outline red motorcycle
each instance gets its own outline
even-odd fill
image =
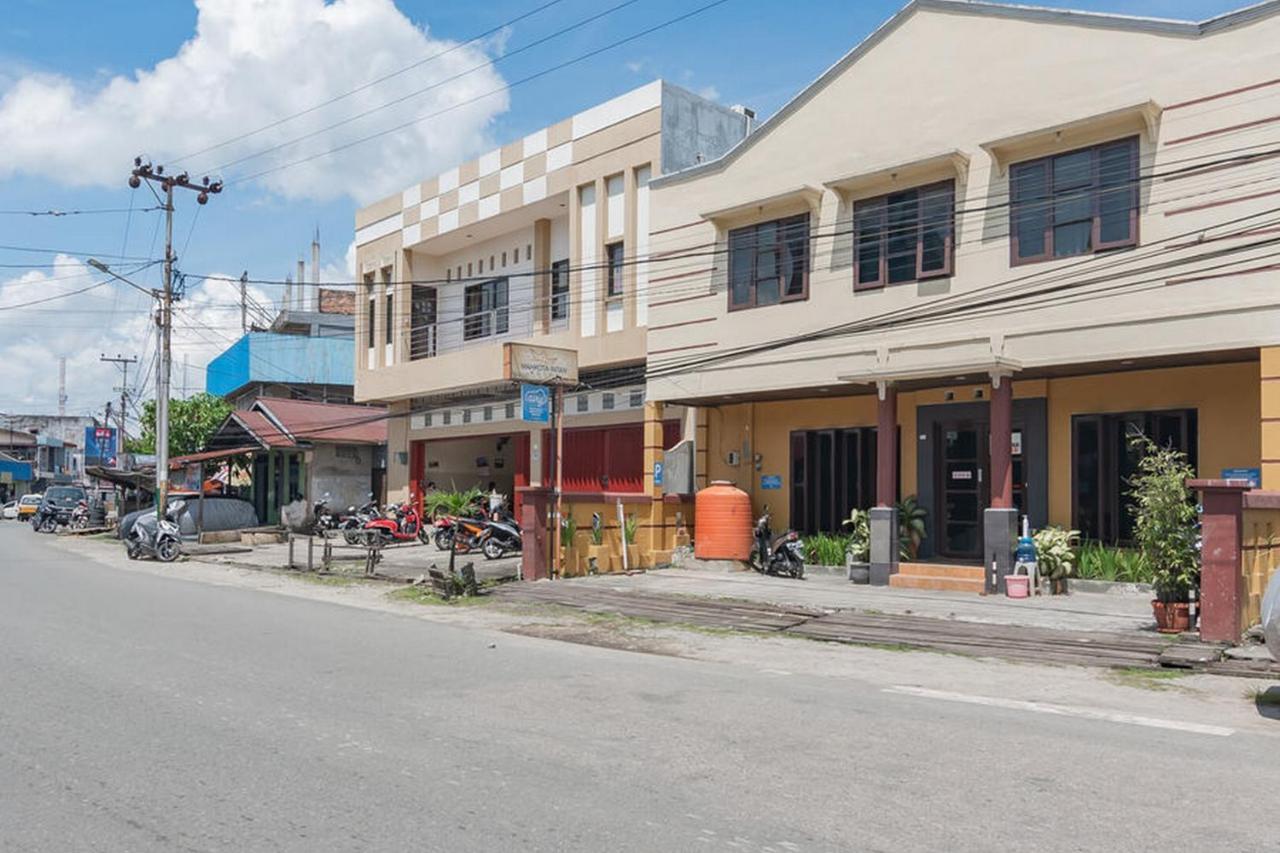
[[[376,534],[382,538],[385,544],[418,540],[425,544],[429,539],[430,530],[422,523],[416,500],[412,498],[407,502],[392,509],[390,515],[372,519],[365,524],[364,530],[374,532],[365,534],[368,536]]]

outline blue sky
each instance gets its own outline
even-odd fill
[[[0,210],[144,207],[154,203],[144,190],[134,193],[125,186],[132,153],[149,152],[161,162],[261,126],[268,121],[348,90],[401,65],[439,50],[412,28],[426,29],[430,38],[461,42],[536,8],[547,0],[460,2],[342,0],[367,11],[365,23],[345,21],[358,38],[310,39],[310,18],[323,14],[322,0],[271,0],[276,23],[301,36],[300,46],[241,77],[220,78],[220,46],[225,36],[209,10],[221,11],[224,29],[260,12],[260,0],[203,0],[142,3],[125,0],[5,0],[6,13],[0,21],[0,135],[27,145],[0,167]],[[901,6],[897,2],[729,0],[691,20],[486,100],[484,106],[424,122],[406,146],[404,138],[353,149],[345,159],[277,173],[272,186],[253,181],[232,186],[194,217],[194,198],[182,198],[174,232],[184,270],[280,278],[289,272],[319,226],[328,277],[343,276],[359,188],[403,185],[660,76],[728,103],[746,103],[766,117]],[[99,349],[147,357],[146,297],[120,285],[94,290],[93,298],[0,312],[0,356],[7,366],[36,354],[41,370],[8,371],[0,389],[0,411],[34,411],[55,405],[47,361],[63,355],[73,359],[70,409],[100,411],[113,381],[109,368],[95,366]],[[0,216],[0,245],[158,257],[156,212],[56,217]],[[634,0],[628,6],[544,45],[503,59],[479,76],[477,92],[521,78],[697,7],[705,0]],[[210,282],[193,295],[188,333],[178,344],[194,365],[189,385],[203,385],[202,362],[239,332],[228,286]],[[442,61],[193,164],[202,168],[348,116],[443,74]],[[57,256],[0,249],[0,307],[91,282],[77,266],[22,270],[24,262],[51,262]],[[475,47],[471,57],[495,59],[623,0],[562,0]],[[1240,6],[1229,0],[1081,0],[1071,8],[1198,20]],[[313,146],[345,141],[422,113],[421,97],[311,140]],[[206,37],[179,75],[156,71],[196,36],[199,22]],[[281,161],[276,153],[222,172],[230,180]],[[22,110],[14,105],[18,91],[37,93]],[[265,287],[257,296],[269,302],[279,291]],[[158,269],[142,274],[148,286],[158,281]],[[145,88],[134,85],[139,74],[152,78]],[[63,109],[65,120],[39,115]]]

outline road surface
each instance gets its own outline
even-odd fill
[[[1275,849],[1280,842],[1280,739],[1266,729],[1161,722],[1162,693],[1151,693],[1149,719],[1082,709],[1067,711],[986,697],[980,684],[967,692],[815,675],[565,643],[115,568],[77,557],[22,525],[5,521],[0,532],[0,851],[192,851],[553,850],[558,851],[809,850],[1236,851]]]

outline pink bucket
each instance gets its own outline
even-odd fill
[[[1024,599],[1029,597],[1030,591],[1030,578],[1026,575],[1008,575],[1005,579],[1007,597],[1013,599]]]

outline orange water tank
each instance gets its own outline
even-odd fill
[[[695,500],[695,524],[694,547],[695,557],[702,559],[719,559],[748,560],[753,542],[753,522],[750,496],[727,481],[713,481],[709,487],[697,492]]]

